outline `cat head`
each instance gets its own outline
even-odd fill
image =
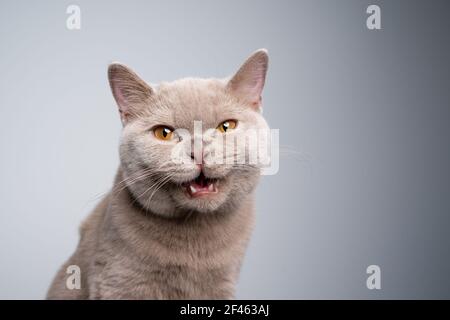
[[[261,114],[261,96],[268,66],[267,50],[261,49],[252,54],[232,77],[225,79],[208,79],[186,78],[151,87],[129,68],[119,63],[114,63],[109,66],[108,75],[112,93],[117,103],[123,127],[120,145],[120,153],[122,184],[128,188],[136,201],[146,209],[166,217],[183,215],[192,212],[207,213],[234,210],[255,188],[260,172],[259,166],[249,161],[256,145],[248,143],[258,130],[268,130],[268,126]]]

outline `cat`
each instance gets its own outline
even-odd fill
[[[119,63],[112,63],[108,69],[109,84],[118,107],[123,128],[119,147],[120,165],[112,188],[83,223],[80,228],[80,240],[76,251],[58,271],[47,294],[47,299],[232,299],[245,251],[253,228],[255,212],[254,193],[260,174],[258,165],[206,161],[212,154],[204,137],[194,133],[195,122],[201,121],[201,132],[212,131],[212,139],[245,136],[246,129],[269,129],[268,125],[262,114],[262,94],[268,66],[268,53],[264,48],[253,53],[233,76],[226,79],[210,79],[186,78],[153,86],[146,83],[131,69]],[[68,277],[67,268],[73,265],[79,267],[81,288],[69,289],[66,285]],[[239,151],[230,148],[221,155],[229,158]],[[178,147],[178,161],[172,161],[174,148]],[[199,141],[206,144],[196,149],[195,144]],[[178,129],[192,136],[179,134]]]

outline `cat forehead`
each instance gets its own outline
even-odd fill
[[[184,78],[170,82],[162,82],[155,88],[156,94],[161,98],[177,100],[182,100],[187,102],[205,99],[209,100],[220,99],[227,99],[226,88],[226,81],[219,79],[186,78]]]
[[[149,116],[152,120],[183,127],[188,128],[192,126],[194,120],[200,120],[205,122],[205,125],[213,125],[218,121],[225,117],[233,118],[241,112],[241,107],[233,97],[229,93],[226,88],[227,81],[219,79],[185,78],[170,82],[163,82],[158,85],[152,85],[154,92],[153,108],[148,109],[152,111]]]

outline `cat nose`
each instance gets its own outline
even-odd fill
[[[196,164],[203,164],[203,152],[200,152],[197,156],[197,158],[194,152],[191,152],[190,156],[192,160],[194,160]]]

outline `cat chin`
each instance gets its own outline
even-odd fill
[[[149,188],[148,184],[135,183],[130,186],[132,194],[143,208],[155,214],[169,218],[182,216],[196,212],[202,214],[226,213],[238,207],[244,198],[251,193],[256,184],[260,172],[246,171],[240,171],[236,172],[231,170],[222,175],[213,175],[212,172],[207,172],[207,176],[198,175],[195,179],[182,182],[182,183],[173,180],[166,183],[153,194],[147,193],[148,197],[139,197]]]
[[[150,199],[145,197],[137,197],[147,189],[146,185],[140,188],[135,185],[130,190],[135,199],[141,207],[157,215],[169,218],[172,217],[179,217],[193,212],[197,212],[203,214],[211,214],[224,207],[233,199],[229,199],[230,187],[231,189],[229,178],[225,179],[215,180],[214,190],[211,192],[204,192],[201,194],[192,195],[188,190],[189,184],[182,184],[171,182],[167,183],[164,187],[157,191]]]

